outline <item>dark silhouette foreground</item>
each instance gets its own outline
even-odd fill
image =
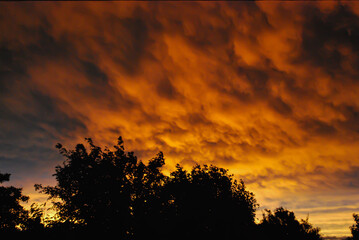
[[[36,206],[32,205],[30,210],[26,210],[21,206],[20,202],[27,202],[30,197],[22,195],[22,189],[13,187],[12,186],[8,187],[0,186],[0,235],[11,234],[15,234],[21,230],[28,233],[37,232],[44,230],[44,226],[41,222],[42,212]],[[0,183],[2,183],[10,180],[10,174],[4,174],[0,173]]]
[[[359,215],[354,213],[353,216],[355,222],[356,223],[351,226],[350,227],[351,232],[352,236],[347,238],[347,240],[359,240]]]
[[[33,207],[30,211],[26,211],[19,205],[19,201],[26,201],[27,197],[22,196],[20,189],[12,188],[17,194],[13,199],[6,202],[1,201],[1,230],[5,229],[24,234],[40,234],[56,236],[64,235],[101,234],[107,234],[120,239],[245,239],[311,240],[321,239],[318,228],[313,228],[306,219],[300,222],[295,218],[294,213],[282,208],[276,209],[274,213],[268,210],[259,224],[255,224],[255,213],[257,206],[253,193],[247,191],[243,180],[237,181],[225,169],[206,165],[193,167],[191,171],[184,170],[179,164],[169,176],[164,175],[162,171],[165,161],[162,152],[146,163],[139,161],[133,152],[125,152],[123,142],[120,136],[113,150],[107,148],[103,149],[95,145],[91,139],[86,139],[90,149],[79,143],[74,150],[66,150],[60,143],[56,146],[66,159],[62,166],[57,166],[55,175],[57,182],[56,186],[43,186],[38,184],[34,187],[41,192],[47,194],[52,202],[57,213],[55,219],[46,222],[46,227],[40,221],[42,212],[37,208]],[[5,191],[2,186],[1,191],[2,196],[13,195]],[[8,180],[7,175],[1,175],[1,180]]]
[[[319,228],[314,228],[308,221],[308,219],[298,221],[295,216],[293,212],[287,210],[281,207],[272,212],[271,210],[266,210],[266,213],[263,214],[263,218],[260,224],[260,229],[261,239],[280,239],[303,240],[301,239],[311,240],[320,239]]]

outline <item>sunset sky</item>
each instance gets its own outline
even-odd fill
[[[53,146],[59,142],[69,148],[89,137],[98,145],[112,147],[119,135],[123,137],[126,150],[133,151],[144,162],[163,150],[166,160],[166,171],[171,171],[177,162],[188,168],[197,164],[212,164],[229,169],[238,179],[242,178],[250,191],[254,192],[260,207],[257,217],[261,218],[261,209],[282,206],[294,211],[298,218],[306,218],[309,214],[309,221],[322,229],[322,234],[330,236],[350,235],[349,225],[353,224],[352,213],[359,213],[359,2],[263,2],[75,2],[0,3],[0,172],[12,174],[9,184],[23,188],[23,192],[31,197],[30,202],[42,202],[47,197],[34,191],[34,183],[56,185],[53,175],[56,166],[64,160]]]

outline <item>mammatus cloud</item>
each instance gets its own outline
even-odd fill
[[[215,164],[229,169],[237,176],[243,178],[264,208],[282,205],[297,211],[304,218],[307,213],[321,226],[324,234],[336,235],[347,234],[352,212],[358,211],[359,103],[358,67],[359,7],[356,3],[248,3],[221,2],[129,3],[54,3],[34,4],[0,3],[0,57],[0,168],[9,172],[28,192],[34,182],[50,182],[53,167],[62,159],[52,150],[55,143],[60,142],[71,147],[85,137],[92,137],[98,144],[110,146],[120,134],[124,137],[126,147],[145,160],[151,158],[160,150],[164,152],[169,170],[178,162],[188,167],[194,164]],[[324,205],[332,210],[324,213],[320,208]]]

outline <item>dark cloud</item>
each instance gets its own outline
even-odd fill
[[[41,93],[37,92],[31,92],[32,99],[31,108],[34,110],[22,116],[29,121],[35,124],[44,124],[51,127],[56,130],[59,135],[62,134],[80,129],[86,129],[86,125],[79,120],[73,117],[69,116],[58,107],[59,101],[54,99],[51,97]]]
[[[359,167],[357,166],[352,166],[350,169],[346,170],[339,170],[335,173],[335,177],[338,181],[338,184],[342,186],[343,187],[353,189],[358,189],[359,187]]]
[[[5,97],[8,94],[14,83],[25,76],[26,76],[26,69],[24,63],[22,63],[17,59],[18,57],[16,52],[4,46],[0,48],[0,86],[1,84],[0,91],[1,94],[0,97],[1,98]]]
[[[212,123],[211,121],[206,118],[203,114],[199,113],[189,113],[186,118],[186,121],[188,121],[188,123],[194,126],[203,125],[211,125]]]
[[[53,99],[39,93],[30,93],[31,97],[22,100],[26,112],[21,111],[18,107],[16,110],[13,106],[5,106],[0,103],[0,170],[13,174],[12,182],[23,185],[35,177],[43,177],[46,179],[51,179],[52,170],[59,162],[60,158],[54,146],[56,142],[74,135],[74,133],[80,131],[84,132],[86,127],[83,123],[76,119],[68,116],[57,107],[58,102],[54,103]]]
[[[329,124],[324,122],[317,119],[306,119],[304,120],[300,120],[299,122],[299,126],[310,135],[315,136],[328,136],[335,134],[337,131],[335,127]]]
[[[292,108],[280,98],[278,97],[274,97],[276,98],[271,98],[269,101],[269,106],[273,108],[273,110],[279,113],[280,114],[288,116],[288,115],[292,114]]]
[[[107,74],[98,67],[95,63],[88,61],[81,61],[81,65],[83,66],[83,71],[87,79],[89,80],[96,85],[107,85],[108,83],[108,78]]]
[[[268,97],[268,90],[269,90],[267,85],[268,79],[269,78],[268,73],[265,69],[261,69],[252,67],[238,67],[238,72],[240,76],[245,76],[248,82],[252,87],[253,95],[254,93],[254,98],[265,99]]]
[[[209,83],[209,85],[212,89],[221,93],[225,96],[229,96],[236,100],[236,101],[249,104],[253,100],[251,95],[248,91],[244,91],[239,88],[238,85],[240,85],[240,81],[239,80],[231,81],[227,79],[226,78],[225,74],[220,71],[216,74],[218,74],[218,79],[221,79],[221,81],[213,81]],[[238,82],[237,84],[235,83]]]
[[[36,60],[40,57],[44,57],[48,60],[56,60],[56,61],[60,60],[67,61],[71,60],[71,57],[77,52],[73,52],[74,49],[72,45],[68,40],[69,39],[61,38],[57,39],[49,33],[50,29],[45,26],[41,26],[39,27],[33,27],[25,28],[26,32],[25,36],[35,36],[36,41],[27,45],[24,45],[24,51],[28,56],[28,60]],[[42,59],[38,59],[41,61]]]
[[[9,135],[17,134],[22,135],[30,135],[33,130],[46,132],[46,127],[48,127],[54,132],[47,132],[47,134],[65,135],[69,132],[82,129],[86,129],[86,127],[82,122],[75,118],[69,116],[59,108],[59,101],[52,98],[39,92],[30,90],[27,92],[22,92],[26,98],[24,99],[18,99],[18,108],[14,110],[12,106],[3,104],[0,105],[0,110],[2,113],[0,119],[5,122],[11,123],[9,128],[9,124],[2,125],[3,131],[7,131]],[[10,134],[11,130],[15,133]]]
[[[321,68],[325,71],[333,75],[343,72],[342,64],[346,57],[340,50],[341,47],[346,47],[350,49],[349,51],[357,57],[354,63],[357,67],[359,62],[357,58],[359,49],[358,40],[359,42],[359,17],[347,6],[340,5],[328,14],[322,12],[317,8],[311,5],[307,5],[303,10],[305,21],[303,24],[302,39],[302,50],[298,60],[301,61],[307,61],[308,63]]]
[[[359,110],[357,107],[349,105],[342,105],[337,108],[341,111],[340,112],[345,116],[345,119],[340,121],[338,121],[338,125],[345,130],[346,133],[353,136],[357,136],[359,132]]]
[[[236,14],[238,14],[238,22],[234,22],[237,24],[240,24],[246,20],[248,20],[248,24],[246,21],[246,25],[251,29],[253,29],[252,31],[248,33],[252,37],[257,40],[256,33],[263,31],[263,30],[272,29],[272,24],[271,26],[269,19],[268,21],[268,16],[258,4],[259,3],[251,2],[244,2],[240,4],[233,2],[228,2],[228,7],[235,10]]]
[[[106,20],[107,26],[102,26],[105,33],[112,36],[111,40],[108,40],[100,36],[97,40],[100,45],[113,57],[114,61],[121,65],[129,74],[134,74],[138,71],[141,58],[145,53],[146,47],[148,43],[149,39],[148,29],[147,25],[145,21],[139,18],[124,18],[118,17],[114,15],[110,15]]]
[[[157,89],[156,87],[159,96],[166,98],[171,100],[177,98],[179,95],[178,91],[176,89],[168,78],[163,78],[165,79],[161,79],[157,85]]]

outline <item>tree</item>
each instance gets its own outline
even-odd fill
[[[163,207],[164,206],[162,219],[164,219],[162,234],[176,233],[177,239],[253,239],[253,232],[255,225],[254,219],[257,206],[253,193],[247,191],[242,180],[239,182],[233,179],[233,175],[228,174],[228,170],[214,166],[205,166],[196,165],[189,173],[179,165],[177,165],[177,169],[173,172],[164,187],[161,198]]]
[[[121,136],[112,151],[107,148],[103,150],[94,144],[90,138],[86,139],[89,146],[89,152],[83,144],[77,144],[74,150],[68,150],[60,144],[56,145],[60,152],[66,159],[61,166],[57,166],[55,175],[58,185],[44,187],[36,184],[36,189],[48,195],[58,212],[58,220],[52,223],[52,228],[61,231],[80,231],[115,234],[121,239],[143,239],[147,238],[166,239],[195,238],[193,237],[227,239],[235,237],[243,238],[250,234],[255,227],[254,218],[257,205],[253,194],[246,190],[243,181],[237,181],[224,169],[213,166],[195,166],[189,173],[179,165],[169,176],[165,176],[161,170],[165,163],[163,153],[159,152],[156,157],[145,163],[138,161],[133,152],[125,152]]]
[[[22,195],[22,188],[16,188],[12,186],[8,187],[1,186],[0,189],[0,232],[4,233],[5,232],[14,232],[20,229],[25,227],[25,223],[28,217],[27,212],[21,205],[20,202],[24,202],[28,201],[29,197]],[[10,174],[4,174],[0,173],[0,183],[2,183],[10,180]]]
[[[66,159],[62,166],[57,166],[55,176],[57,181],[57,185],[44,187],[40,185],[35,185],[36,189],[44,193],[48,194],[58,212],[58,221],[55,225],[67,226],[68,230],[77,230],[82,229],[88,231],[93,231],[107,233],[115,232],[122,239],[132,239],[135,232],[135,226],[141,220],[140,216],[145,214],[158,189],[163,183],[165,176],[161,173],[160,169],[164,164],[164,158],[161,152],[154,158],[149,161],[147,165],[137,159],[132,152],[125,153],[122,138],[120,137],[112,152],[107,148],[103,150],[99,147],[94,145],[93,141],[89,138],[86,139],[90,147],[89,153],[83,144],[78,144],[74,150],[66,150],[60,143],[56,146],[60,152]]]
[[[359,240],[359,215],[354,213],[353,216],[355,222],[356,223],[351,226],[350,227],[351,232],[352,236],[346,239],[349,240]]]
[[[307,219],[299,221],[295,218],[295,213],[281,207],[276,209],[273,214],[271,210],[265,210],[265,213],[263,214],[263,218],[259,226],[260,233],[263,239],[289,240],[318,240],[322,239],[319,233],[320,229],[319,228],[315,228],[309,223]]]

